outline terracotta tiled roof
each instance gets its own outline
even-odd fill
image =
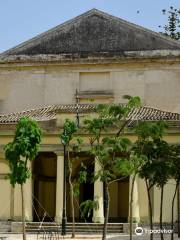
[[[54,119],[56,119],[56,114],[59,113],[72,113],[77,111],[77,105],[75,104],[68,104],[66,105],[54,105],[40,108],[34,109],[29,110],[20,112],[16,112],[8,114],[0,115],[0,124],[5,123],[16,123],[21,117],[25,116],[30,117],[38,121],[46,121]],[[95,107],[95,105],[85,104],[80,104],[78,108],[79,113],[84,112],[89,112],[94,111]]]
[[[147,107],[145,106],[138,109],[134,109],[129,115],[129,117],[135,120],[157,121],[158,120],[176,121],[180,121],[180,115],[179,113],[175,113],[167,111],[165,111],[158,109],[150,107]]]
[[[133,125],[135,122],[140,121],[155,121],[164,120],[170,122],[171,122],[171,124],[171,125],[176,126],[176,124],[174,124],[174,122],[178,123],[179,122],[180,124],[180,115],[179,113],[175,113],[167,111],[165,111],[158,109],[150,107],[147,107],[146,106],[136,109],[134,109],[128,116],[131,120],[129,124],[129,126]],[[172,125],[172,121],[173,123]]]
[[[78,112],[81,113],[87,113],[94,112],[95,110],[96,105],[94,104],[69,104],[67,105],[54,105],[41,108],[34,109],[20,112],[1,115],[0,116],[0,124],[12,124],[17,122],[21,117],[26,116],[30,117],[38,121],[46,121],[51,120],[56,118],[57,113],[76,113],[78,107]],[[137,109],[135,109],[130,113],[128,117],[128,118],[133,121],[130,122],[139,121],[150,121],[165,120],[174,122],[175,121],[180,121],[180,114],[178,113],[174,113],[153,108],[144,106]]]

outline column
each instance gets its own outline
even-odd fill
[[[98,201],[99,208],[96,211],[94,208],[93,213],[93,222],[96,223],[103,223],[104,221],[104,195],[103,186],[103,182],[101,182],[98,178],[98,180],[94,182],[94,201]],[[95,173],[99,171],[101,168],[101,166],[99,164],[97,159],[95,159],[95,170],[94,168]]]
[[[148,223],[149,221],[149,206],[147,190],[145,180],[140,178],[138,178],[138,193],[139,207],[140,215],[139,213],[141,221]]]
[[[14,189],[11,185],[11,195],[10,200],[11,198],[10,209],[10,219],[13,220],[14,220]]]
[[[175,180],[171,179],[170,179],[166,185],[164,187],[164,192],[163,209],[163,222],[171,222],[171,207],[169,207],[169,203],[173,202],[172,201],[176,185]],[[161,189],[155,186],[153,188],[153,219],[155,223],[158,222],[159,222],[160,212],[160,205],[161,193]],[[175,201],[174,208],[174,220],[177,220],[177,201]],[[177,194],[176,197],[177,199]]]
[[[152,190],[153,196],[152,202],[153,212],[153,219],[154,223],[158,223],[159,222],[160,210],[160,203],[161,195],[160,188],[159,188],[155,186],[154,186]]]
[[[63,186],[64,170],[64,157],[62,153],[56,153],[57,155],[57,168],[56,185],[56,210],[55,221],[57,222],[61,222],[62,220],[63,203]]]
[[[22,219],[22,205],[21,196],[21,192],[20,185],[18,184],[16,184],[14,191],[14,218],[13,220],[17,221],[21,221]],[[26,203],[25,204],[26,206]]]
[[[139,204],[138,189],[138,180],[137,176],[134,183],[133,198],[132,213],[132,215],[133,221],[138,222],[140,221],[140,211]],[[131,190],[132,180],[132,176],[130,176],[129,185],[129,201],[130,203]]]
[[[32,204],[33,206],[32,195],[32,176],[26,181],[26,182],[23,187],[24,191],[24,196],[25,212],[25,217],[26,221],[32,221],[33,219],[33,215],[32,213],[33,209]],[[31,174],[32,174],[32,164],[29,160],[28,162],[28,166],[30,170]]]
[[[32,176],[25,182],[27,183],[23,184],[24,199],[25,215],[25,220],[28,221],[32,221],[33,219],[33,212],[32,189]],[[22,206],[21,193],[21,189],[19,184],[16,184],[14,191],[14,207],[13,205],[14,211],[14,220],[19,221],[21,221],[22,217]],[[29,167],[31,172],[32,166],[31,168],[31,163],[32,162],[28,161],[28,167]]]

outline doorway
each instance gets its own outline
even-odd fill
[[[94,184],[92,180],[94,173],[94,162],[92,165],[92,162],[88,162],[86,166],[88,170],[87,175],[87,182],[82,184],[81,183],[80,190],[80,204],[88,200],[94,200]],[[83,222],[92,222],[93,213],[93,209],[91,212],[89,216],[87,215],[89,214],[83,214],[81,208],[80,210],[80,221]]]
[[[129,178],[127,178],[125,179],[120,181],[114,182],[111,184],[109,189],[110,193],[110,202],[109,217],[109,221],[112,222],[118,223],[121,222],[126,222],[128,221],[129,207]]]
[[[55,216],[56,202],[56,181],[57,157],[55,153],[51,152],[40,152],[36,158],[35,158],[33,166],[34,192],[33,198],[34,208],[33,217],[34,221],[54,221]]]

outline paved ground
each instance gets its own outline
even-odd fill
[[[22,235],[20,234],[0,234],[0,240],[22,240]],[[80,240],[84,239],[89,240],[95,239],[93,240],[101,240],[101,237],[97,235],[90,235],[92,236],[84,235],[78,235],[76,239],[76,240]],[[110,240],[127,240],[129,239],[129,235],[122,234],[120,235],[109,235],[108,238]],[[27,240],[43,240],[42,236],[39,236],[37,239],[37,234],[27,234]],[[150,239],[148,234],[141,236],[133,236],[133,240],[148,240]],[[71,239],[71,240],[73,239],[68,236],[67,235],[64,239],[63,237],[57,238],[46,238],[45,240],[50,240],[67,239],[65,240]],[[165,240],[170,240],[170,236],[169,234],[165,234],[164,237]],[[154,235],[154,240],[160,240],[159,235],[157,234]],[[177,240],[178,238],[176,234],[174,236],[174,240]]]
[[[72,240],[71,235],[63,237],[60,235],[59,237],[55,236],[52,236],[54,235],[48,237],[47,234],[43,239],[43,235],[38,235],[37,237],[37,234],[27,234],[26,237],[27,235],[27,240],[57,240],[64,239],[68,240],[70,239]],[[0,234],[0,240],[22,240],[23,238],[22,239],[22,234]],[[82,239],[89,240],[101,240],[101,239],[100,235],[90,235],[92,236],[86,235],[77,235],[76,240],[84,240]]]
[[[127,240],[129,239],[129,235],[118,235],[120,236],[115,236],[110,238],[110,240]],[[133,240],[149,240],[150,238],[150,236],[148,235],[144,235],[142,236],[133,236]],[[164,235],[164,240],[170,240],[171,238],[171,236],[169,235]],[[154,234],[154,240],[160,240],[160,236],[156,234],[155,236]],[[177,239],[179,240],[180,238],[179,239],[175,233],[174,238],[174,240],[178,240]]]
[[[60,236],[59,238],[57,237],[49,237],[48,239],[47,235],[44,239],[43,236],[41,236],[37,237],[37,235],[27,234],[27,240],[58,240],[63,239],[68,240],[72,239],[71,240],[73,239],[69,236],[64,237]],[[21,234],[0,234],[0,240],[21,240],[23,239]],[[101,240],[101,237],[99,236],[91,236],[93,237],[85,236],[78,236],[74,239],[77,240],[84,240],[82,239],[89,240]]]

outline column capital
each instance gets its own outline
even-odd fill
[[[60,151],[54,151],[54,153],[58,156],[63,156],[64,155],[63,151],[59,150]]]

